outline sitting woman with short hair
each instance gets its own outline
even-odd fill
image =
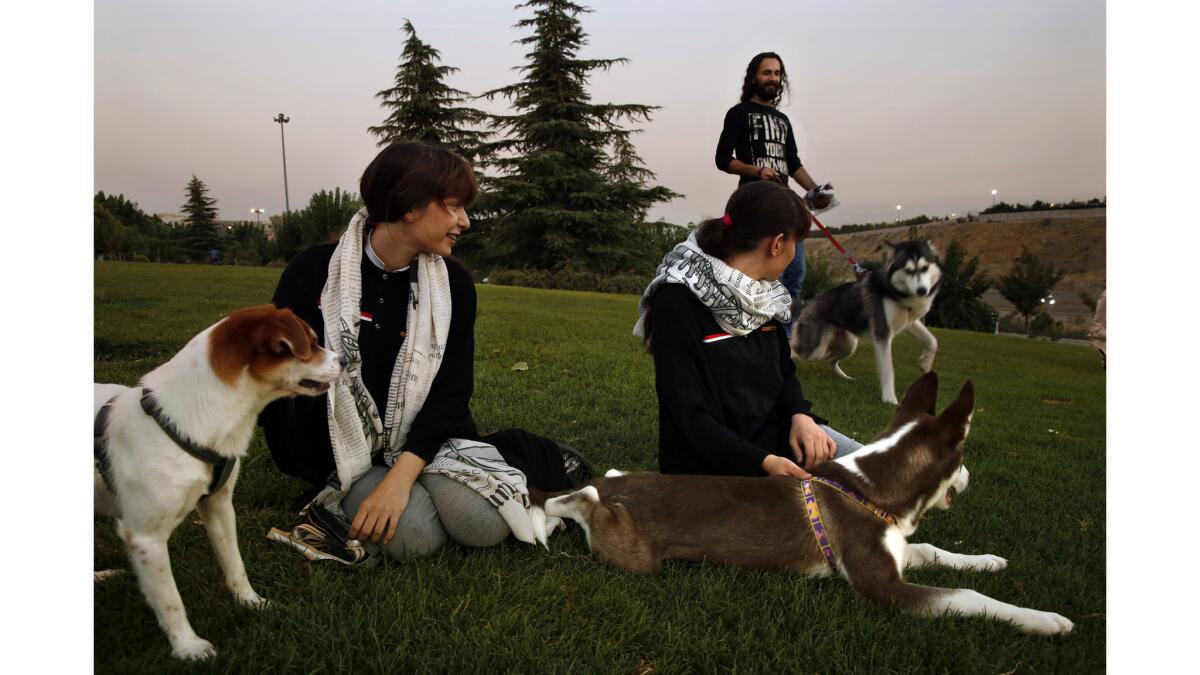
[[[795,242],[809,231],[811,219],[799,196],[778,183],[763,181],[744,184],[729,198],[723,217],[702,222],[690,236],[665,256],[642,298],[634,334],[643,338],[654,359],[659,410],[659,465],[663,473],[810,476],[805,469],[862,446],[830,428],[812,409],[798,382],[783,328],[791,316],[791,296],[777,280],[795,255]]]
[[[491,546],[514,534],[528,542],[533,535],[523,491],[528,484],[546,491],[565,489],[588,473],[586,462],[570,448],[516,428],[480,437],[469,406],[473,390],[476,293],[470,274],[450,254],[459,236],[471,227],[466,209],[479,191],[472,167],[457,153],[419,143],[401,142],[385,147],[364,171],[360,187],[364,205],[337,242],[311,247],[292,259],[280,278],[273,300],[277,306],[290,308],[314,328],[321,344],[347,358],[345,373],[325,396],[283,399],[271,405],[259,416],[271,454],[280,469],[321,489],[312,502],[349,521],[349,537],[380,543],[391,558],[404,559],[432,552],[450,539],[469,546]]]

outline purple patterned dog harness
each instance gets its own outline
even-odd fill
[[[831,547],[827,531],[822,521],[820,509],[815,496],[815,491],[812,485],[814,481],[822,483],[836,490],[862,507],[870,511],[877,517],[893,525],[897,524],[895,516],[873,503],[857,492],[844,486],[836,481],[820,477],[815,477],[800,482],[810,524],[818,545],[832,569],[836,569],[836,558]]]

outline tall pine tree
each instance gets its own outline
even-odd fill
[[[379,138],[379,147],[400,140],[419,141],[456,151],[473,163],[481,161],[480,146],[492,133],[476,128],[486,117],[482,111],[459,105],[471,95],[444,84],[444,78],[460,69],[440,64],[440,52],[418,38],[411,21],[406,20],[403,29],[407,35],[401,61],[397,69],[392,87],[377,93],[381,107],[391,111],[381,126],[368,127],[370,132]]]
[[[186,228],[182,238],[182,245],[187,256],[192,260],[208,260],[209,251],[218,248],[219,237],[215,224],[217,213],[216,200],[208,195],[208,187],[193,174],[186,188],[187,200],[181,209],[186,216]]]
[[[486,147],[500,155],[491,163],[504,174],[484,181],[486,189],[476,208],[482,217],[469,248],[485,265],[545,269],[584,269],[605,274],[635,270],[644,271],[656,262],[647,238],[651,228],[642,222],[649,206],[678,196],[667,188],[648,185],[654,174],[645,169],[628,138],[633,131],[620,125],[649,120],[655,105],[592,103],[586,85],[591,72],[626,63],[627,59],[581,59],[576,56],[588,38],[576,16],[591,10],[568,0],[530,0],[519,7],[533,9],[534,17],[517,22],[515,28],[532,30],[532,34],[517,41],[530,48],[525,64],[517,69],[525,77],[520,82],[484,93],[489,99],[498,95],[508,98],[516,114],[490,116],[494,124],[505,132],[505,138]]]

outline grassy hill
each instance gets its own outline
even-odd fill
[[[202,526],[189,516],[176,531],[170,545],[174,572],[194,628],[220,652],[213,662],[195,667],[177,663],[130,573],[95,586],[94,645],[96,673],[227,672],[688,672],[738,669],[753,672],[1102,672],[1105,668],[1105,377],[1094,355],[1084,347],[935,329],[942,346],[937,361],[945,403],[965,378],[976,382],[978,404],[966,450],[972,485],[950,511],[931,514],[914,539],[962,553],[993,553],[1009,559],[1009,569],[996,575],[921,568],[906,575],[916,583],[970,588],[1010,603],[1063,613],[1076,623],[1076,632],[1062,639],[1033,639],[997,622],[951,618],[920,620],[863,603],[840,579],[811,580],[784,574],[673,561],[657,576],[639,577],[594,559],[577,527],[552,537],[550,552],[512,541],[492,549],[447,548],[423,560],[349,573],[315,567],[264,536],[269,527],[288,525],[302,483],[279,474],[257,433],[235,495],[240,543],[252,584],[274,607],[260,613],[238,607],[226,590]],[[479,286],[474,413],[483,433],[515,425],[562,440],[584,451],[599,468],[655,469],[656,411],[653,363],[630,333],[637,309],[635,296]],[[280,273],[278,269],[97,263],[95,277],[95,381],[128,383],[165,360],[194,334],[236,307],[266,302]],[[798,374],[819,413],[848,435],[866,441],[884,426],[894,409],[881,403],[869,348],[844,365],[857,382],[838,381],[821,364],[802,364]],[[96,518],[94,569],[128,566],[111,522]],[[897,381],[906,384],[918,375],[916,343],[902,336],[896,340]],[[780,523],[779,536],[808,536],[803,523]],[[518,360],[529,364],[529,371],[510,370]]]
[[[1024,245],[1036,255],[1067,273],[1064,279],[1053,291],[1057,301],[1051,312],[1054,317],[1069,325],[1090,322],[1092,313],[1078,298],[1079,291],[1086,291],[1097,298],[1106,281],[1106,220],[1104,216],[1052,219],[1034,214],[1027,219],[998,222],[962,222],[930,223],[919,226],[920,236],[930,239],[943,252],[952,240],[958,240],[971,256],[979,255],[982,269],[995,279],[1008,272]],[[834,237],[856,258],[880,259],[884,256],[883,241],[899,242],[907,237],[907,228],[902,227],[840,235],[835,230]],[[805,241],[809,255],[833,256],[838,262],[842,258],[825,237]],[[1013,312],[1013,307],[993,289],[983,298],[1003,313]],[[854,278],[849,266],[840,261],[836,268],[846,281]]]

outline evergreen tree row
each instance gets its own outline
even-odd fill
[[[180,210],[187,216],[181,224],[172,225],[145,212],[122,194],[114,196],[98,191],[94,198],[94,254],[108,259],[162,262],[200,262],[251,265],[285,262],[297,253],[310,246],[334,240],[362,205],[359,195],[336,188],[315,193],[303,209],[280,216],[274,216],[264,225],[249,221],[217,222],[217,200],[210,196],[204,183],[193,175],[186,188],[187,200]]]

